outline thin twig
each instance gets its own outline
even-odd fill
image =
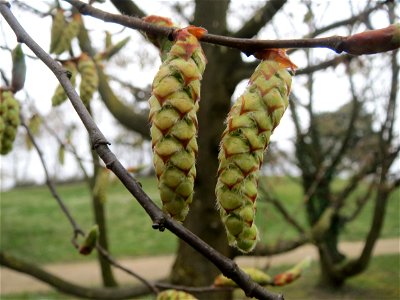
[[[0,1],[0,12],[14,32],[19,42],[24,43],[44,62],[59,80],[80,118],[87,130],[93,147],[105,164],[121,181],[142,206],[153,221],[153,228],[161,230],[168,229],[181,239],[186,242],[217,266],[225,276],[230,278],[237,283],[240,288],[245,292],[247,296],[262,299],[272,300],[283,299],[282,294],[275,294],[268,291],[252,280],[244,271],[239,268],[235,262],[221,254],[179,223],[163,213],[161,209],[154,203],[122,165],[115,155],[108,147],[108,142],[93,120],[70,82],[64,69],[33,40],[20,24],[10,10],[10,6],[8,2]]]
[[[274,205],[277,210],[289,224],[293,226],[300,234],[305,234],[305,230],[293,217],[286,209],[280,201],[269,192],[267,187],[265,183],[261,183],[263,184],[260,184],[260,190],[261,194],[265,197],[262,197],[265,199],[273,205]]]
[[[44,158],[43,153],[31,131],[29,127],[26,123],[23,116],[21,114],[20,118],[21,120],[21,124],[25,129],[29,138],[39,157],[44,171],[45,173],[46,183],[52,195],[56,200],[61,209],[71,225],[73,229],[74,233],[74,237],[72,242],[77,249],[79,246],[76,240],[77,236],[80,235],[85,236],[84,232],[77,223],[68,209],[62,200],[56,189],[56,188],[50,176],[47,166],[47,164]]]
[[[295,48],[329,48],[337,53],[346,52],[352,55],[352,50],[347,48],[346,40],[350,37],[337,35],[328,37],[318,38],[289,39],[285,40],[265,40],[241,38],[236,38],[206,33],[198,39],[204,42],[238,49],[249,56],[256,52],[261,50],[275,48],[282,48],[286,49]],[[174,37],[175,29],[173,28],[154,25],[137,18],[124,15],[114,14],[103,11],[78,0],[64,0],[72,5],[82,14],[91,16],[106,22],[116,23],[132,29],[140,30],[150,34],[164,36],[173,39]]]

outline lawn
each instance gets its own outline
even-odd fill
[[[80,256],[70,243],[72,235],[71,227],[63,215],[46,187],[24,187],[1,193],[1,250],[10,251],[15,255],[39,263],[44,263],[93,259],[94,255],[88,258]],[[152,229],[150,219],[133,197],[129,194],[119,182],[115,181],[109,188],[106,209],[111,249],[111,253],[117,257],[126,256],[142,256],[172,253],[177,249],[177,238],[167,231],[161,232]],[[85,184],[80,183],[58,185],[58,191],[75,218],[82,228],[87,229],[92,226],[93,219],[88,191]],[[271,205],[258,200],[257,206],[258,210],[256,221],[261,232],[261,239],[273,241],[278,238],[289,238],[296,235],[296,231],[284,221]],[[304,212],[301,205],[301,189],[292,181],[285,178],[270,178],[271,185],[275,187],[276,193],[290,212],[294,214],[301,224],[306,224]],[[367,232],[372,212],[373,202],[366,205],[359,218],[350,224],[343,234],[342,239],[347,240],[358,240],[363,238]],[[387,215],[382,237],[398,237],[400,228],[398,215],[400,198],[398,189],[392,196],[388,204]],[[140,181],[144,189],[152,199],[159,203],[158,193],[155,178],[141,178]]]
[[[315,287],[318,280],[318,267],[315,262],[310,269],[306,270],[303,276],[291,284],[285,287],[268,287],[272,292],[283,293],[286,299],[291,300],[336,300],[340,299],[345,300],[358,300],[362,299],[375,300],[395,300],[400,298],[399,278],[400,272],[398,267],[400,263],[400,255],[386,255],[373,258],[367,271],[361,275],[350,279],[342,289],[330,290],[322,289]],[[37,293],[2,296],[2,300],[53,300],[80,299],[55,292],[49,293]],[[286,266],[281,266],[278,268],[273,268],[267,272],[271,274],[276,274],[288,267]],[[235,299],[246,299],[238,292]],[[149,296],[141,299],[154,300],[154,297]]]

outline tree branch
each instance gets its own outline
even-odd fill
[[[147,15],[132,1],[130,0],[123,0],[125,1],[117,0],[111,0],[111,1],[115,7],[119,10],[121,14],[132,16],[135,16],[141,18]]]
[[[149,293],[150,291],[148,287],[142,285],[133,287],[105,288],[88,288],[77,285],[67,281],[44,270],[35,265],[29,263],[19,259],[7,253],[0,251],[0,263],[1,265],[22,273],[27,274],[48,284],[60,291],[69,294],[79,297],[90,299],[107,300],[130,299],[133,297],[138,297]]]
[[[331,161],[327,169],[327,174],[333,174],[337,166],[342,159],[348,149],[351,139],[354,134],[354,129],[356,122],[361,110],[362,104],[359,100],[355,90],[355,87],[352,76],[352,71],[348,65],[348,70],[350,86],[352,97],[353,98],[352,103],[353,107],[351,113],[350,118],[345,134],[343,138],[340,142],[340,146],[338,150],[331,156]]]
[[[271,194],[265,186],[265,184],[260,184],[259,189],[260,187],[260,192],[263,197],[266,201],[271,203],[289,224],[293,226],[300,234],[304,234],[305,232],[304,228],[298,223],[286,209],[281,202],[272,195]]]
[[[238,31],[233,34],[233,37],[240,38],[250,38],[256,35],[260,29],[264,27],[283,6],[288,0],[271,0],[267,1],[265,5],[255,12],[255,14],[251,17],[249,19]]]
[[[345,52],[356,55],[383,52],[395,49],[399,47],[397,42],[391,42],[394,28],[389,27],[378,31],[390,31],[385,37],[389,40],[385,44],[379,43],[379,46],[384,46],[383,50],[379,48],[375,52],[369,49],[364,53],[361,51],[365,48],[363,43],[361,48],[360,40],[357,35],[347,36],[335,36],[320,38],[291,39],[287,40],[261,40],[236,38],[219,35],[209,34],[205,34],[199,39],[203,42],[234,48],[239,50],[248,55],[265,49],[278,48],[328,48],[338,53]],[[115,23],[134,29],[143,31],[155,35],[160,35],[173,38],[176,31],[174,28],[159,26],[145,22],[138,18],[130,17],[123,15],[112,14],[98,9],[78,0],[64,0],[77,8],[80,13],[84,15],[89,15],[104,21]],[[373,35],[374,31],[370,31],[368,35]],[[382,37],[381,32],[377,36]]]
[[[283,296],[272,293],[268,291],[255,282],[243,271],[239,268],[235,262],[222,255],[182,225],[163,213],[142,189],[140,185],[136,182],[123,166],[112,151],[108,147],[108,143],[103,134],[94,122],[69,80],[64,69],[49,56],[28,34],[22,27],[11,12],[9,3],[4,1],[0,1],[0,12],[15,33],[19,42],[24,43],[44,62],[59,80],[81,120],[84,124],[88,132],[93,147],[105,164],[121,181],[142,206],[153,221],[153,228],[161,230],[168,229],[181,239],[186,242],[217,266],[225,276],[230,278],[237,283],[240,288],[245,292],[247,296],[268,300],[283,299]]]
[[[351,213],[347,216],[342,218],[343,222],[344,222],[348,223],[352,221],[357,217],[364,207],[365,205],[371,197],[373,191],[376,186],[376,184],[373,180],[369,185],[367,191],[361,196],[357,198],[356,202],[356,206],[352,213]]]
[[[372,220],[363,249],[359,257],[348,262],[347,264],[336,267],[336,270],[340,275],[348,277],[356,275],[363,271],[368,265],[373,249],[382,229],[385,214],[388,200],[390,194],[393,190],[387,187],[387,180],[389,175],[389,171],[393,161],[391,149],[392,147],[393,136],[394,108],[396,107],[398,91],[398,80],[400,70],[397,58],[398,51],[393,51],[391,62],[392,72],[392,82],[389,96],[387,113],[385,121],[380,132],[380,153],[382,162],[379,172],[378,186],[377,193],[375,197],[375,205]],[[394,18],[394,8],[392,6],[388,13],[392,21]]]
[[[341,55],[343,56],[338,56],[332,59],[314,65],[310,65],[304,68],[296,70],[296,76],[301,75],[307,75],[321,70],[325,70],[330,67],[335,67],[342,63],[347,63],[351,61],[354,57],[355,56],[347,55]]]
[[[268,256],[275,255],[288,252],[310,242],[311,241],[309,237],[305,235],[301,235],[296,238],[292,240],[279,240],[274,244],[272,244],[258,243],[254,250],[250,254],[250,255],[255,256]]]

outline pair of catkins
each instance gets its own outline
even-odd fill
[[[253,250],[258,240],[258,231],[254,222],[256,207],[257,189],[260,167],[263,161],[263,155],[273,131],[279,123],[287,106],[291,85],[291,74],[287,69],[295,67],[283,50],[265,50],[255,54],[261,61],[252,75],[247,88],[231,108],[226,121],[226,127],[220,143],[218,177],[216,188],[217,206],[226,229],[229,244],[244,252]],[[200,84],[207,60],[198,40],[206,30],[193,26],[173,31],[174,40],[152,36],[147,36],[161,50],[162,64],[154,79],[152,86],[152,96],[149,98],[153,160],[164,212],[179,221],[184,221],[193,198],[194,181],[196,176],[195,161],[198,150],[196,139],[198,126],[196,113],[199,107]],[[173,27],[173,23],[168,19],[150,15],[144,19],[154,24]]]

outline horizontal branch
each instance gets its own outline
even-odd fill
[[[168,229],[181,239],[187,243],[217,266],[224,275],[230,278],[237,283],[240,288],[250,297],[254,297],[259,299],[274,300],[283,299],[283,295],[271,293],[255,282],[242,270],[239,268],[235,262],[221,254],[205,242],[182,225],[165,214],[162,211],[148,196],[141,187],[127,171],[115,155],[108,147],[108,143],[106,139],[95,123],[67,77],[67,72],[38,45],[23,28],[10,10],[10,6],[8,2],[4,1],[0,1],[0,12],[16,35],[18,41],[27,45],[49,68],[59,80],[77,113],[87,130],[93,147],[108,168],[117,176],[127,189],[136,199],[153,221],[153,228],[161,230]]]
[[[48,284],[60,291],[75,296],[89,299],[108,300],[129,299],[136,297],[142,296],[150,292],[149,288],[143,285],[132,287],[106,288],[87,288],[67,281],[42,269],[35,265],[24,261],[4,252],[0,252],[0,265],[1,265],[22,273],[27,274]]]
[[[310,65],[304,68],[296,70],[296,75],[306,75],[322,70],[324,70],[330,67],[335,67],[344,62],[350,62],[354,57],[355,56],[347,55],[343,55],[334,58],[314,65]]]
[[[269,244],[261,243],[257,244],[256,248],[255,249],[250,255],[255,256],[268,256],[275,255],[288,252],[308,243],[312,242],[311,241],[310,237],[306,235],[300,235],[300,236],[292,240],[280,240],[273,244]]]
[[[355,55],[368,54],[387,51],[395,49],[399,47],[399,42],[392,38],[397,29],[396,26],[391,26],[384,29],[370,31],[350,36],[339,36],[337,35],[329,37],[279,40],[264,40],[241,38],[236,38],[205,33],[199,40],[203,42],[224,46],[237,49],[248,55],[265,49],[278,48],[327,48],[339,53],[344,52]],[[130,28],[143,31],[149,34],[165,36],[173,40],[175,29],[173,28],[154,25],[146,22],[138,18],[109,13],[96,8],[78,0],[64,0],[77,8],[81,14],[91,16],[107,22],[116,23],[124,26]],[[375,51],[369,47],[371,44],[376,47]],[[379,43],[375,43],[376,38]],[[371,41],[370,37],[374,38]]]

